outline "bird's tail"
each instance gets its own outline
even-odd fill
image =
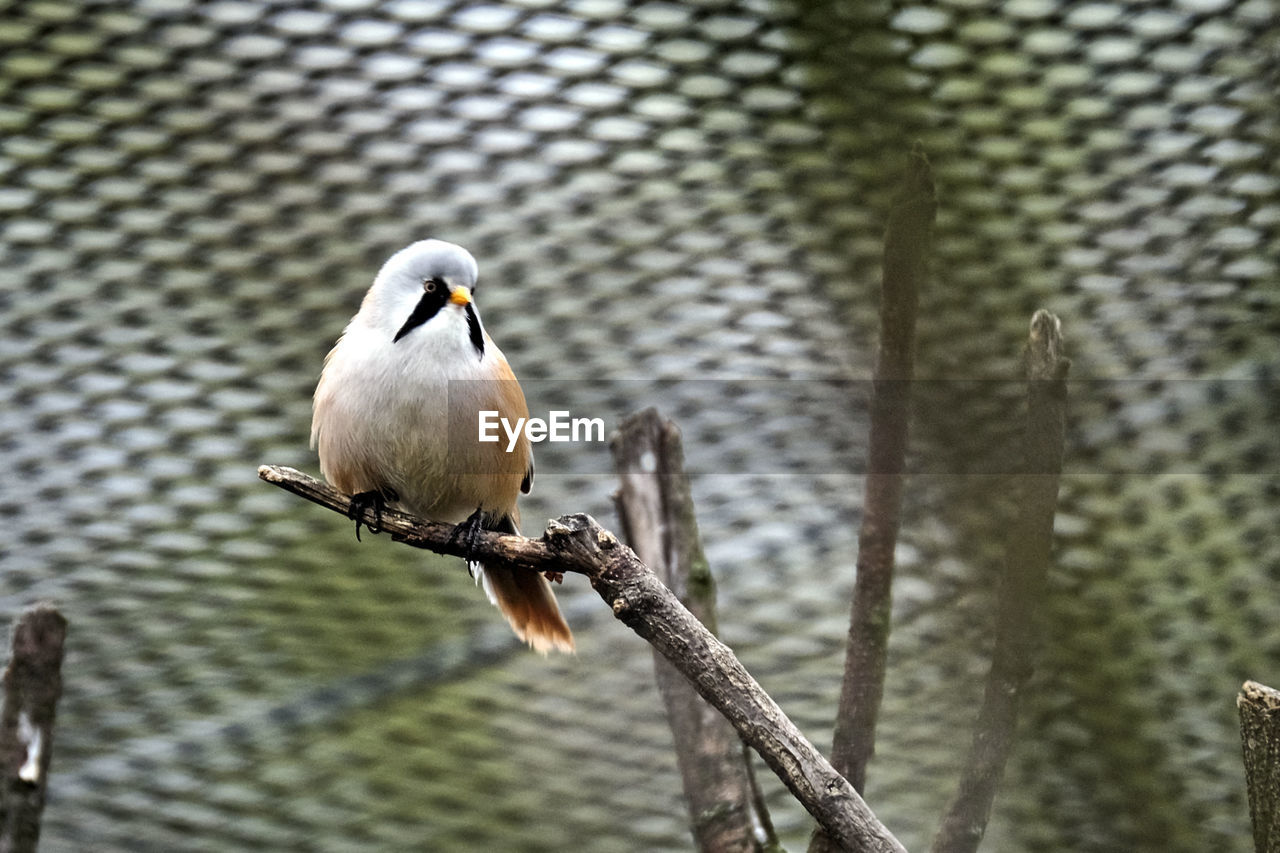
[[[531,570],[481,566],[479,570],[479,578],[491,602],[497,606],[517,636],[539,653],[545,654],[552,650],[567,652],[574,652],[574,640],[570,629],[562,615],[550,584],[543,575]]]
[[[525,569],[477,566],[477,579],[482,585],[491,602],[497,606],[517,636],[538,652],[545,655],[550,651],[573,652],[575,647],[572,633],[562,615],[550,583],[541,573]],[[514,520],[506,518],[497,526],[502,532],[519,533]]]

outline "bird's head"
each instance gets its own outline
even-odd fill
[[[473,299],[479,268],[472,255],[460,246],[439,240],[430,239],[411,244],[388,259],[379,272],[367,296],[361,312],[367,310],[379,328],[390,336],[393,343],[401,344],[415,336],[431,335],[435,329],[446,335],[450,329],[463,330],[478,354],[483,355],[484,335]]]

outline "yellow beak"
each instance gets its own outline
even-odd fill
[[[464,286],[458,286],[450,293],[449,301],[453,304],[459,306],[464,306],[470,304],[472,300],[470,290]]]

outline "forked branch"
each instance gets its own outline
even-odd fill
[[[756,751],[830,836],[848,851],[904,851],[849,784],[793,724],[741,664],[731,650],[712,635],[626,546],[587,515],[573,514],[551,521],[540,539],[480,531],[470,556],[489,564],[543,572],[552,571],[585,575],[616,617],[663,654],[736,729],[740,737]],[[448,555],[463,556],[469,543],[450,541],[453,525],[427,521],[393,510],[383,510],[380,520],[368,509],[361,520],[378,524],[397,541]],[[258,469],[260,478],[346,516],[350,508],[350,497],[292,468],[264,465]]]

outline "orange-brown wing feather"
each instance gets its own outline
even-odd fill
[[[518,636],[538,652],[545,654],[551,650],[570,652],[574,650],[573,635],[560,610],[550,583],[540,573],[501,567],[482,567],[486,590]],[[509,504],[503,506],[511,531],[518,532],[519,512],[516,501],[520,492],[527,492],[532,478],[532,451],[526,435],[522,430],[512,451],[507,454],[505,444],[498,449],[506,459],[499,462],[502,492],[509,495]],[[528,407],[522,391],[507,361],[494,347],[497,358],[496,382],[491,383],[491,406],[514,424],[517,418],[528,419]]]

